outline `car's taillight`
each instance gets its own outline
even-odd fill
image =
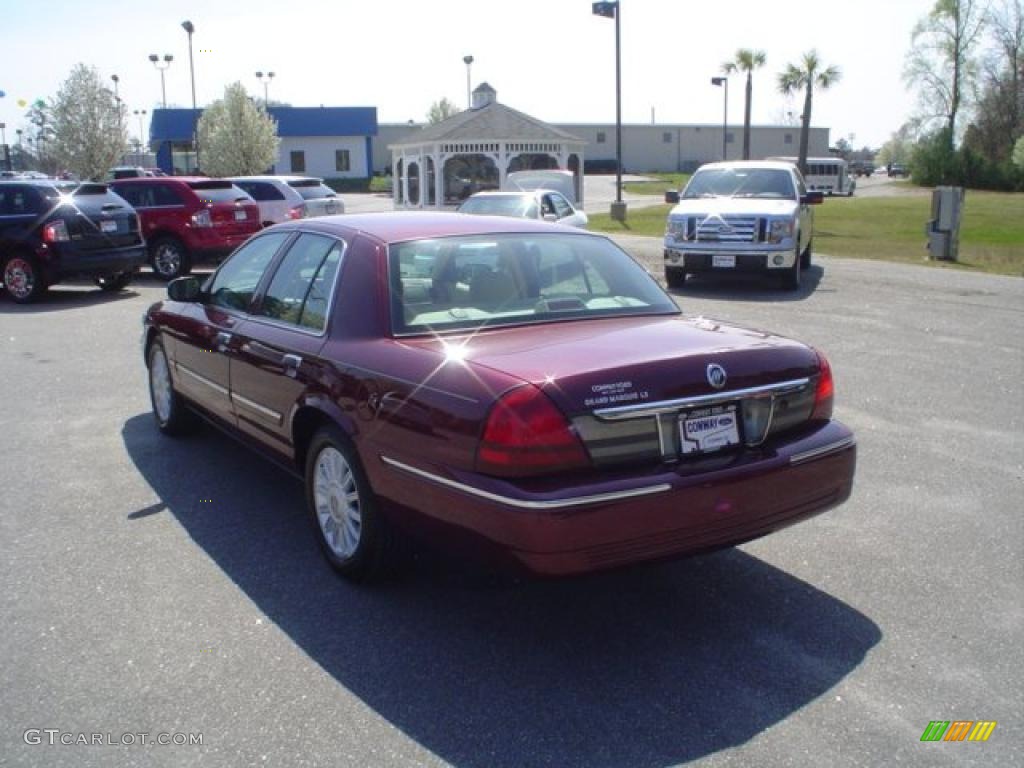
[[[45,225],[42,233],[44,242],[50,243],[70,241],[70,238],[66,223],[62,220],[57,220]]]
[[[504,394],[492,408],[485,426],[477,455],[477,470],[483,473],[504,476],[525,476],[589,466],[590,462],[584,446],[566,418],[540,389],[532,385],[526,385]]]
[[[811,420],[828,420],[832,418],[834,395],[834,384],[830,364],[823,354],[815,349],[819,364],[819,374],[816,386],[814,406],[811,416]]]
[[[204,208],[191,215],[191,219],[192,225],[196,227],[211,227],[213,224],[211,214],[209,210]]]
[[[288,218],[293,220],[305,218],[306,214],[306,209],[304,204],[302,204],[291,208],[288,213]]]

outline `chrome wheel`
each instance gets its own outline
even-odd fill
[[[174,243],[165,241],[158,244],[155,249],[153,255],[153,267],[159,276],[166,278],[173,278],[180,274],[182,267],[182,255],[180,247]]]
[[[160,423],[165,424],[170,420],[173,394],[167,361],[163,350],[158,348],[153,355],[150,371],[150,383],[154,408]]]
[[[353,470],[342,453],[335,446],[327,445],[316,456],[314,474],[314,506],[319,526],[326,544],[334,555],[343,559],[351,558],[359,546],[362,532],[362,521],[359,495]]]
[[[4,271],[4,284],[9,294],[17,300],[23,300],[29,298],[34,292],[36,281],[35,271],[30,263],[23,258],[15,256],[7,261]]]

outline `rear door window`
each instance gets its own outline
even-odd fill
[[[258,314],[272,319],[317,331],[325,330],[327,309],[344,244],[330,237],[309,234],[301,234],[281,261],[263,298]]]
[[[285,199],[284,194],[272,184],[268,182],[248,181],[236,181],[234,184],[248,194],[255,200],[259,202],[280,201]]]
[[[22,215],[36,213],[38,198],[28,187],[13,185],[3,185],[0,189],[0,215],[9,216]]]

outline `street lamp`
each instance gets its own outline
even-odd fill
[[[463,61],[466,66],[467,76],[467,109],[472,108],[471,85],[471,66],[474,61],[474,57],[471,55],[467,55],[463,57]]]
[[[271,80],[275,77],[275,73],[271,71],[266,74],[266,81],[264,81],[264,73],[258,70],[255,74],[258,80],[263,84],[265,95],[265,108],[269,106],[268,87]]]
[[[727,159],[727,126],[728,104],[728,78],[723,76],[711,77],[711,83],[716,86],[724,86],[723,111],[723,161]]]
[[[4,169],[8,171],[12,170],[9,150],[7,146],[5,130],[6,128],[6,123],[0,121],[0,150],[3,154]]]
[[[192,37],[195,30],[193,23],[189,20],[181,22],[181,27],[185,30],[188,37],[191,89],[192,97],[193,121],[193,145],[195,149],[196,157],[196,164],[197,168],[201,167],[200,158],[200,150],[196,126],[197,116],[194,114],[197,108],[196,99]]]
[[[162,61],[157,54],[150,54],[149,59],[160,72],[162,95],[162,105],[164,109],[167,109],[165,79],[165,72],[169,67],[173,60],[173,56],[169,54],[164,55]]]
[[[593,14],[615,20],[616,102],[616,201],[612,204],[610,213],[613,220],[625,221],[626,215],[626,205],[622,200],[622,151],[621,98],[621,63],[620,28],[621,4],[617,0],[613,2],[593,2],[592,7]]]
[[[148,147],[148,141],[145,140],[144,133],[144,118],[148,111],[144,109],[142,110],[133,110],[133,114],[137,116],[139,123],[139,137],[141,143]]]

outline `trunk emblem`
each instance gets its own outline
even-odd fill
[[[712,363],[707,366],[706,373],[707,379],[710,385],[716,389],[721,389],[726,385],[727,375],[725,370],[720,364]]]

